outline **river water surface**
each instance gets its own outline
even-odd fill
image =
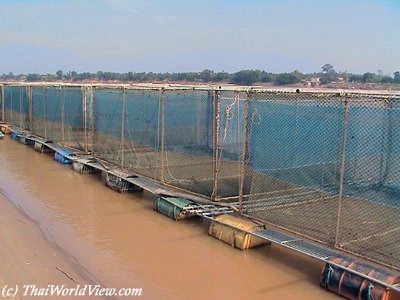
[[[60,246],[89,276],[106,287],[120,288],[125,287],[136,287],[143,288],[143,299],[325,299],[337,299],[335,295],[326,291],[319,287],[319,275],[323,265],[313,260],[276,246],[259,248],[246,251],[237,250],[207,235],[207,225],[200,220],[192,220],[176,222],[152,211],[153,196],[144,192],[131,194],[119,194],[105,187],[98,176],[77,174],[68,166],[60,165],[53,160],[51,155],[34,152],[32,148],[5,137],[0,143],[0,186],[8,195],[12,202],[23,209],[27,215],[38,223],[48,239]]]

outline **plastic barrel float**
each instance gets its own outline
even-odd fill
[[[236,248],[243,250],[270,243],[264,239],[255,236],[250,233],[255,232],[265,229],[263,225],[260,225],[251,221],[230,215],[221,215],[216,217],[211,223],[208,231],[209,235],[214,237]]]
[[[105,177],[105,185],[112,189],[121,193],[135,191],[142,191],[143,189],[129,182],[118,176],[108,172],[106,172]]]
[[[385,190],[394,195],[399,195],[400,191],[400,183],[398,182],[393,181],[389,181],[388,183],[384,185]]]
[[[8,126],[3,124],[1,125],[0,126],[0,131],[4,134],[11,134],[12,132],[8,127]]]
[[[46,143],[52,143],[51,141],[43,142],[42,143],[37,141],[35,141],[34,148],[35,151],[43,153],[51,153],[55,151],[44,144]]]
[[[65,149],[58,149],[56,153],[55,151],[54,158],[57,162],[58,162],[62,164],[72,164],[72,160],[69,158],[72,156],[76,156],[72,151]]]
[[[19,139],[20,143],[21,143],[25,145],[33,145],[35,144],[34,140],[33,140],[28,137],[24,135],[22,135],[22,137],[21,135]]]
[[[370,281],[360,276],[333,265],[328,262],[325,266],[321,274],[320,283],[321,286],[350,300],[391,300],[400,299],[400,295],[398,292],[391,290],[391,289]],[[400,276],[385,270],[363,263],[357,261],[350,258],[340,257],[329,258],[329,261],[335,263],[352,270],[380,281],[384,282],[389,285],[395,285],[400,283]]]
[[[174,220],[181,220],[193,217],[197,214],[191,211],[185,210],[186,207],[192,206],[196,206],[198,204],[190,200],[184,198],[165,196],[159,196],[155,201],[153,207],[154,210],[164,215],[165,215]]]
[[[10,136],[12,138],[10,139],[19,140],[19,136],[20,132],[16,131],[14,132],[12,132]]]
[[[72,166],[73,166],[73,170],[81,174],[89,174],[100,173],[101,171],[102,170],[98,169],[79,161],[73,161]],[[91,162],[95,163],[97,161],[93,159],[94,160],[90,160],[84,161],[87,163],[91,163]]]

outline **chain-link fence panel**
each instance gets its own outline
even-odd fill
[[[246,213],[283,228],[325,243],[333,244],[336,226],[337,204],[339,185],[339,169],[341,157],[344,106],[340,97],[332,95],[299,94],[253,93],[250,100],[249,111],[250,140],[249,147],[250,154],[247,162],[253,169],[250,195],[245,196],[243,208]]]
[[[160,122],[162,130],[160,138],[162,156],[161,159],[161,175],[166,183],[192,192],[210,197],[213,191],[214,165],[214,144],[213,130],[215,115],[213,105],[215,93],[207,91],[180,90],[182,91],[165,91],[164,98],[161,103]]]
[[[160,152],[161,134],[160,120],[161,112],[161,97],[163,92],[159,90],[125,90],[122,101],[125,105],[125,118],[122,125],[124,129],[123,142],[122,146],[123,164],[124,168],[135,171],[137,173],[151,178],[160,180],[161,160]]]
[[[343,196],[340,203],[338,226],[337,246],[348,251],[388,265],[400,269],[400,162],[399,158],[400,118],[400,101],[395,99],[375,98],[350,98],[347,126],[347,141],[345,151],[346,158],[344,168]]]
[[[88,124],[86,120],[88,120],[84,110],[90,98],[87,96],[87,92],[85,88],[77,87],[64,87],[60,90],[61,108],[60,112],[61,138],[62,144],[85,152],[88,148],[88,139],[86,134],[88,131]]]
[[[19,127],[23,129],[29,128],[29,111],[28,88],[24,86],[9,86],[5,89],[10,89],[10,101],[9,105],[5,108],[10,110],[9,114],[10,118],[9,122],[13,125]]]
[[[31,128],[30,107],[30,91],[29,87],[23,86],[21,87],[20,88],[20,123],[19,128],[30,130]]]
[[[122,147],[122,131],[123,101],[124,91],[121,89],[112,89],[96,88],[93,92],[93,102],[92,106],[93,112],[93,140],[92,145],[93,151],[96,155],[105,160],[121,166],[122,162],[122,157],[121,153]]]
[[[43,106],[44,122],[45,138],[51,140],[55,142],[61,143],[62,141],[61,125],[62,113],[62,87],[46,87],[44,91],[43,99]]]
[[[5,118],[3,120],[15,126],[25,129],[29,128],[29,109],[28,88],[24,86],[4,86],[4,112]]]
[[[15,126],[22,127],[21,121],[23,117],[21,119],[21,113],[22,91],[23,87],[15,86],[6,86],[5,89],[5,121]]]
[[[46,87],[36,86],[38,87],[32,87],[32,120],[33,118],[32,125],[32,132],[37,135],[45,138],[47,134],[46,129],[46,113],[45,109],[46,95]]]
[[[215,188],[213,192],[214,198],[220,200],[227,200],[231,201],[238,200],[241,188],[245,188],[245,193],[249,192],[248,184],[241,186],[242,175],[244,146],[248,136],[244,136],[247,119],[246,113],[248,112],[248,97],[247,93],[235,91],[222,91],[217,93],[219,104],[219,116],[217,120],[219,123],[217,130],[218,132],[216,162],[216,167]]]
[[[5,86],[4,84],[0,84],[0,110],[1,108],[0,115],[0,120],[3,122],[5,122],[5,115],[4,117],[5,109],[4,105],[5,91]]]

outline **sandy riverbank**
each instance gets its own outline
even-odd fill
[[[19,286],[19,291],[15,297],[8,297],[14,299],[26,299],[23,295],[23,285],[30,284],[40,287],[46,287],[49,285],[65,285],[69,287],[86,284],[95,284],[81,268],[73,262],[73,258],[69,257],[60,249],[49,241],[36,223],[25,215],[23,211],[12,203],[2,191],[0,192],[0,284],[1,289],[6,285],[12,287]]]

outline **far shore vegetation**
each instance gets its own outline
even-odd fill
[[[397,71],[392,74],[385,74],[381,71],[358,74],[345,71],[336,71],[331,64],[324,64],[319,72],[309,73],[303,73],[297,70],[289,73],[275,73],[259,70],[242,70],[235,73],[221,72],[216,72],[208,69],[198,72],[164,73],[142,72],[128,72],[124,73],[99,71],[95,73],[70,71],[65,72],[60,70],[53,74],[40,74],[36,73],[26,74],[13,74],[12,72],[0,75],[0,81],[16,81],[39,82],[59,81],[76,82],[88,81],[111,82],[180,82],[203,83],[225,83],[245,85],[263,84],[278,85],[290,85],[305,84],[311,86],[327,85],[336,83],[393,86],[400,86],[400,72]]]

